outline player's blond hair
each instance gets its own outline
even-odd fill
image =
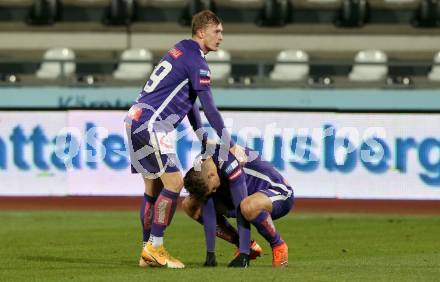
[[[198,30],[205,28],[206,26],[210,24],[218,25],[222,22],[221,21],[217,15],[211,11],[209,10],[204,10],[192,16],[192,35],[196,34]]]

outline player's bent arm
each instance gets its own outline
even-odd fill
[[[216,131],[217,135],[225,142],[229,143],[230,147],[233,147],[235,144],[231,138],[230,134],[226,129],[221,115],[214,103],[211,92],[208,89],[203,91],[198,91],[197,94],[200,100],[204,110],[205,115],[212,128]]]
[[[193,105],[192,109],[190,111],[187,115],[189,121],[192,127],[198,138],[204,146],[207,142],[207,134],[203,129],[203,124],[201,118],[198,104],[196,101]]]
[[[217,266],[215,254],[216,223],[215,207],[212,198],[205,204],[189,196],[184,199],[182,203],[182,207],[187,214],[188,215],[195,220],[203,224],[205,233],[205,237],[207,252],[205,261],[204,266],[210,267]],[[200,222],[200,217],[203,219]]]
[[[232,200],[236,211],[237,217],[237,225],[239,236],[239,243],[240,253],[249,254],[250,236],[250,224],[241,213],[240,206],[241,202],[247,197],[247,187],[245,177],[242,168],[238,166],[236,170],[231,173],[228,177],[229,184]]]
[[[216,225],[217,224],[216,219],[216,213],[213,199],[211,198],[206,201],[206,202],[203,207],[202,216],[205,235],[206,246],[207,252],[215,252]]]

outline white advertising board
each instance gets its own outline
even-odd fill
[[[31,195],[36,196],[59,195],[66,195],[67,192],[65,167],[55,153],[55,137],[62,128],[66,126],[67,113],[63,112],[34,112],[30,113],[24,112],[0,112],[0,196],[12,195],[21,196]]]
[[[294,189],[296,197],[315,197],[357,199],[440,199],[440,114],[353,114],[273,112],[221,112],[227,125],[238,138],[240,143],[261,151],[263,158],[269,161],[287,178]],[[143,191],[143,184],[140,176],[131,174],[123,122],[125,111],[71,111],[63,113],[49,112],[16,113],[0,112],[0,195],[140,195]],[[182,170],[187,171],[200,148],[186,119],[179,127],[175,145]],[[59,148],[68,148],[55,154],[54,142],[58,139]],[[66,171],[60,164],[61,159],[68,166]]]

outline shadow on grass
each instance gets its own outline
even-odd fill
[[[138,268],[137,260],[112,260],[114,261],[104,259],[82,258],[67,257],[51,256],[23,256],[19,258],[28,261],[38,262],[53,263],[63,263],[78,264],[97,265],[110,267],[121,266],[127,267]],[[186,268],[202,268],[204,263],[197,261],[198,262],[191,261],[186,261],[185,264]],[[225,265],[219,264],[219,266],[227,266]],[[154,267],[155,270],[159,268]]]
[[[112,267],[117,266],[128,266],[137,267],[137,261],[119,260],[120,261],[102,259],[78,258],[70,257],[48,256],[24,256],[19,258],[26,261],[43,262],[63,263],[82,264],[86,264],[106,266]]]
[[[80,269],[83,268],[100,266],[100,268],[105,268],[126,267],[140,269],[136,261],[122,260],[114,261],[102,259],[84,258],[65,257],[53,256],[23,256],[19,258],[24,260],[28,262],[33,262],[52,263],[49,267],[44,267],[38,266],[39,269],[48,269],[46,270],[61,268],[65,270],[66,266],[57,265],[57,263],[62,264],[73,264],[68,267],[70,269],[76,268]],[[208,271],[217,269],[221,268],[230,269],[235,269],[233,268],[228,268],[226,263],[221,263],[216,267],[204,267],[202,262],[198,261],[185,261],[185,269],[204,269]],[[22,269],[22,267],[16,268],[12,268],[0,267],[0,269],[7,270],[18,269]],[[160,269],[164,270],[166,269],[155,267],[146,267],[149,269],[154,269],[158,271]],[[29,268],[29,264],[27,267]]]

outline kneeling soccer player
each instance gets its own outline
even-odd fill
[[[248,162],[241,168],[234,156],[225,150],[221,151],[221,146],[216,146],[213,154],[202,159],[200,169],[190,168],[184,179],[184,186],[191,195],[183,200],[183,207],[187,214],[204,225],[207,249],[207,256],[205,265],[215,266],[215,235],[237,245],[238,235],[234,228],[230,226],[224,216],[235,217],[235,213],[231,199],[231,181],[242,177],[248,195],[240,202],[240,211],[244,218],[255,226],[258,231],[268,242],[272,249],[272,266],[277,267],[287,266],[288,260],[288,247],[276,230],[272,221],[286,215],[291,210],[294,200],[294,192],[287,182],[281,175],[269,162],[263,161],[259,156]],[[250,246],[250,255],[246,256],[241,253],[237,253],[235,258],[228,266],[248,267],[249,259],[260,255],[261,249],[253,240]],[[246,154],[255,157],[257,152],[246,148]]]

